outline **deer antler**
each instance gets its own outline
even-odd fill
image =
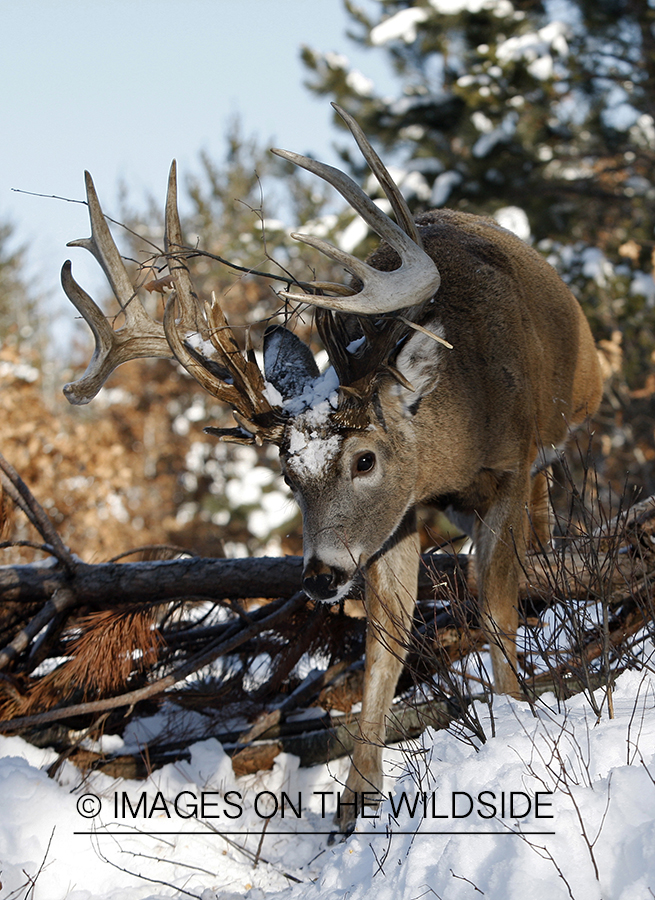
[[[68,297],[88,323],[94,335],[96,347],[84,376],[79,380],[64,386],[64,394],[73,405],[86,404],[96,395],[113,370],[126,361],[137,358],[156,357],[173,358],[173,353],[165,335],[162,324],[148,315],[132,284],[104,217],[91,176],[85,171],[85,182],[91,226],[91,237],[70,242],[67,246],[84,248],[91,252],[102,268],[125,317],[125,324],[116,330],[89,295],[73,279],[71,261],[64,262],[61,274],[62,286]]]
[[[170,171],[166,207],[166,253],[171,276],[175,289],[167,301],[162,324],[147,313],[130,279],[105,219],[90,174],[84,173],[91,224],[91,237],[70,242],[68,246],[81,247],[90,251],[102,267],[125,317],[125,324],[116,331],[94,301],[73,279],[70,260],[62,267],[62,284],[68,297],[89,324],[95,339],[95,351],[82,379],[64,386],[65,397],[73,404],[86,404],[95,396],[113,370],[123,363],[135,358],[158,357],[176,359],[206,391],[232,406],[239,428],[211,430],[223,439],[246,443],[278,442],[282,433],[281,416],[264,395],[264,378],[250,350],[244,358],[218,303],[201,303],[195,294],[186,263],[177,204],[176,166],[174,161]],[[193,349],[188,340],[194,333],[212,344],[219,364]]]
[[[340,264],[363,283],[363,288],[356,295],[344,298],[324,297],[311,294],[280,292],[280,296],[337,311],[362,315],[378,315],[418,305],[433,296],[440,286],[440,274],[435,264],[422,248],[419,234],[408,207],[397,186],[353,118],[333,103],[351,131],[371,168],[383,188],[402,227],[385,215],[354,181],[342,172],[330,166],[289,151],[274,149],[273,153],[313,173],[335,187],[370,227],[398,253],[401,259],[401,267],[389,272],[382,272],[316,237],[294,233],[292,237],[314,247]],[[343,286],[329,283],[315,283],[316,288],[344,294]]]
[[[180,336],[180,328],[174,317],[176,302],[182,311],[182,320],[187,320],[190,312],[197,308],[198,303],[184,258],[178,209],[175,167],[172,163],[166,205],[166,249],[169,261],[169,268],[175,288],[167,304],[164,317],[164,330],[175,357],[194,378],[211,394],[232,406],[239,429],[221,429],[211,428],[210,432],[224,439],[244,443],[278,442],[282,434],[282,418],[266,399],[264,378],[250,348],[243,356],[219,304],[214,297],[203,304],[204,326],[202,330],[208,337],[221,363],[225,367],[229,381],[217,378],[203,364],[202,357],[192,352]]]
[[[333,102],[333,107],[343,119],[357,143],[365,159],[391,204],[397,222],[403,230],[419,247],[423,246],[419,231],[405,199],[378,155],[372,147],[358,123],[350,114]]]

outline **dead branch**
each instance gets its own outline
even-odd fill
[[[27,648],[33,638],[56,616],[75,605],[77,601],[75,594],[63,586],[49,599],[37,615],[15,636],[11,642],[0,651],[0,670],[6,667],[9,663],[17,658],[21,652]]]
[[[303,594],[297,594],[260,621],[247,628],[242,629],[226,640],[213,643],[175,669],[170,674],[139,689],[114,697],[87,703],[75,704],[31,716],[19,717],[6,721],[0,721],[0,733],[16,731],[50,722],[123,707],[132,707],[138,702],[158,696],[196,671],[210,664],[218,657],[232,651],[259,633],[270,628],[304,604],[306,600]]]
[[[196,557],[173,560],[156,560],[132,563],[107,563],[91,564],[78,562],[73,579],[58,568],[32,565],[0,566],[0,601],[25,602],[44,602],[65,585],[73,590],[81,604],[98,608],[136,602],[164,602],[187,596],[228,599],[280,596],[290,597],[300,589],[302,562],[301,557],[237,559],[209,559]]]
[[[351,752],[358,733],[357,716],[348,712],[361,696],[364,623],[337,612],[315,611],[300,592],[302,558],[209,559],[196,557],[138,562],[82,563],[63,545],[47,515],[11,467],[0,458],[0,477],[10,496],[28,516],[55,558],[36,565],[0,566],[0,599],[9,610],[0,657],[5,703],[0,733],[22,733],[47,741],[82,767],[99,767],[110,773],[135,775],[154,764],[184,757],[190,738],[146,747],[147,759],[105,757],[79,748],[79,735],[53,723],[70,722],[73,729],[88,728],[99,713],[108,730],[120,730],[137,703],[168,700],[167,708],[202,710],[208,729],[202,736],[217,736],[233,757],[235,771],[246,772],[269,766],[281,750],[298,754],[306,765]],[[655,566],[655,499],[651,498],[621,517],[562,541],[557,548],[528,557],[520,592],[529,616],[551,602],[603,601],[611,612],[606,635],[590,630],[580,636],[568,659],[553,654],[549,672],[527,679],[524,687],[533,698],[546,689],[564,696],[582,688],[591,690],[599,677],[587,667],[606,650],[616,651],[652,621]],[[440,668],[479,644],[473,557],[435,553],[422,556],[419,597],[403,691],[418,683],[438,683]],[[93,645],[93,632],[84,624],[100,614],[130,617],[141,615],[150,607],[156,610],[151,619],[161,651],[140,670],[127,668],[122,684],[108,688],[89,677],[71,691],[65,683],[76,659],[79,672],[97,663],[86,660],[78,642],[80,630]],[[427,725],[444,728],[455,716],[466,719],[469,696],[441,690],[429,704],[398,703],[389,725],[388,742],[416,735]],[[271,659],[265,681],[254,689],[247,685],[251,662],[261,656]],[[225,658],[221,676],[184,683],[188,676],[221,658]],[[290,721],[290,712],[314,704],[333,711],[309,721]],[[302,680],[295,670],[301,657],[319,654],[326,662]],[[49,657],[61,660],[52,672],[58,682],[36,668]],[[242,723],[233,733],[224,733],[224,721],[235,712]],[[275,600],[249,608],[243,600]]]
[[[38,502],[11,464],[0,453],[0,479],[3,488],[17,506],[21,509],[43,538],[53,554],[69,574],[75,570],[76,562],[69,549],[65,546],[44,509]]]
[[[229,600],[293,596],[301,587],[303,558],[294,556],[279,558],[214,559],[195,557],[172,560],[154,560],[130,563],[105,563],[91,564],[78,562],[73,577],[57,568],[41,565],[0,566],[0,601],[23,603],[45,602],[58,590],[65,587],[72,589],[80,604],[98,608],[136,602],[165,602],[185,597]],[[430,596],[434,589],[434,580],[457,579],[459,573],[467,573],[469,557],[432,556],[425,555],[420,588],[423,596]]]

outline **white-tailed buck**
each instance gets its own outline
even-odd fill
[[[278,444],[283,471],[302,510],[304,525],[304,589],[313,600],[334,603],[347,596],[358,573],[363,573],[368,624],[365,685],[360,731],[347,782],[347,793],[380,790],[385,723],[403,660],[417,589],[419,550],[415,517],[416,504],[435,504],[467,523],[475,544],[481,618],[490,644],[496,691],[517,694],[516,649],[518,578],[532,528],[546,541],[548,518],[543,476],[531,471],[541,449],[563,444],[569,427],[597,409],[602,391],[596,347],[577,300],[539,253],[491,220],[456,211],[434,210],[414,219],[391,177],[351,116],[339,110],[391,203],[396,222],[387,217],[351,179],[334,168],[290,152],[272,151],[331,183],[383,241],[366,264],[313,237],[293,235],[340,263],[354,277],[350,286],[318,282],[282,297],[316,306],[316,325],[333,366],[321,375],[308,347],[282,326],[270,328],[265,337],[263,374],[250,351],[242,354],[217,303],[199,303],[190,280],[177,210],[175,166],[171,170],[166,208],[166,250],[173,287],[162,324],[148,317],[124,268],[87,174],[92,237],[71,244],[88,248],[103,268],[125,314],[125,324],[117,331],[73,279],[68,261],[61,272],[64,290],[94,331],[97,346],[84,378],[64,388],[71,403],[88,403],[115,367],[128,359],[147,356],[174,357],[212,394],[232,406],[237,426],[213,431],[226,441]],[[342,806],[341,828],[351,825],[352,807]]]

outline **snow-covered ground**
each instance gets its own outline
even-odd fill
[[[486,706],[478,709],[488,738],[484,745],[447,732],[429,731],[414,745],[388,751],[386,797],[378,820],[360,818],[356,832],[344,842],[327,844],[335,794],[345,776],[346,760],[310,769],[299,769],[295,757],[279,756],[271,772],[237,779],[221,746],[212,740],[194,745],[191,762],[168,765],[145,782],[113,780],[100,774],[85,779],[67,762],[53,781],[44,771],[57,755],[33,747],[18,738],[0,738],[0,897],[40,900],[148,900],[191,897],[213,900],[321,898],[325,900],[416,900],[423,897],[499,900],[646,900],[655,897],[655,674],[633,671],[620,676],[614,696],[615,717],[597,721],[582,694],[563,705],[547,694],[533,713],[527,704],[496,697],[493,707],[493,726]]]

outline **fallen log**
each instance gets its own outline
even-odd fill
[[[79,605],[95,608],[113,608],[128,603],[165,602],[187,597],[230,600],[279,597],[290,598],[302,587],[302,556],[233,559],[189,557],[179,559],[121,563],[115,562],[92,564],[76,561],[73,570],[48,563],[0,566],[0,603],[43,604],[62,588],[73,590]],[[623,520],[609,522],[602,532],[569,540],[556,549],[532,554],[526,561],[520,587],[522,597],[582,596],[597,588],[600,580],[604,591],[618,591],[655,569],[655,498],[651,497],[631,510]],[[448,590],[461,594],[463,586],[474,596],[478,594],[472,555],[440,553],[423,554],[419,577],[419,598],[433,597],[441,584]]]
[[[0,566],[0,602],[44,603],[60,588],[67,587],[75,593],[79,604],[98,608],[136,602],[163,602],[187,596],[198,596],[231,600],[264,597],[292,597],[301,587],[302,557],[227,559],[188,557],[183,559],[146,561],[129,563],[106,563],[92,564],[77,562],[73,573],[69,574],[54,566],[34,565]]]
[[[301,587],[303,561],[301,556],[259,557],[232,559],[191,557],[180,559],[122,563],[77,563],[72,575],[52,566],[36,565],[18,565],[0,566],[0,602],[29,603],[44,603],[57,591],[65,587],[74,591],[79,604],[98,608],[136,602],[163,602],[186,597],[203,597],[229,600],[293,596]],[[454,556],[425,554],[420,579],[420,591],[424,597],[434,589],[434,580],[453,579],[468,572],[470,556],[464,555]]]

